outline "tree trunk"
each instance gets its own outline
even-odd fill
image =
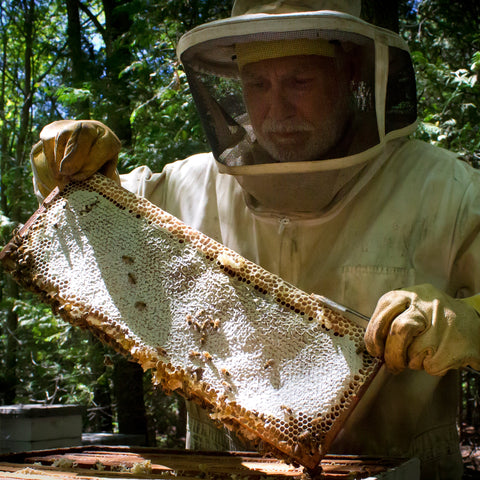
[[[105,356],[107,352],[107,347],[91,334],[90,335],[88,350],[88,358],[91,370],[95,383],[93,386],[93,407],[89,412],[89,424],[92,431],[101,432],[113,432],[113,416],[111,388],[109,383],[106,378],[106,374]]]
[[[131,105],[127,77],[120,78],[121,72],[131,64],[132,58],[128,42],[126,38],[132,24],[132,19],[127,8],[129,0],[102,0],[105,16],[105,31],[107,82],[104,91],[105,96],[109,104],[107,123],[120,139],[125,147],[130,147],[132,140],[132,134],[130,122]]]
[[[399,0],[362,0],[362,10],[361,15],[364,20],[377,26],[383,27],[398,33],[399,31]]]
[[[147,434],[147,423],[145,406],[144,401],[143,376],[143,370],[138,364],[130,362],[125,357],[117,356],[114,362],[114,387],[117,409],[117,416],[119,432],[126,434],[134,434],[143,435],[146,442]]]
[[[0,121],[3,128],[0,129],[0,206],[2,211],[6,213],[8,208],[6,190],[6,175],[8,160],[8,131],[6,127],[6,114],[5,110],[6,94],[6,77],[8,69],[7,46],[8,36],[4,29],[2,36],[2,61],[0,103]]]
[[[35,0],[26,0],[23,2],[23,9],[25,16],[24,30],[25,34],[24,67],[23,101],[16,145],[16,150],[15,157],[17,166],[24,166],[26,157],[27,148],[26,144],[30,126],[31,111],[33,100],[32,73],[33,49],[33,37],[35,14]],[[17,214],[11,216],[12,220],[20,220],[19,212],[15,206],[12,210]],[[21,193],[22,178],[17,178]],[[12,202],[14,206],[18,202]]]
[[[80,24],[79,4],[78,0],[66,0],[67,14],[67,40],[71,65],[71,83],[74,88],[78,88],[82,87],[84,82],[88,79],[88,73],[89,71],[85,53],[82,48],[81,23]],[[89,110],[89,101],[83,99],[75,103],[76,119],[87,119],[90,117]]]
[[[20,224],[24,220],[22,217],[21,198],[23,194],[23,169],[26,157],[26,145],[30,127],[32,102],[33,98],[32,77],[33,45],[33,36],[35,16],[35,0],[24,0],[22,4],[24,41],[23,74],[23,100],[14,155],[9,155],[9,147],[6,143],[7,139],[3,132],[1,149],[2,159],[2,177],[7,170],[14,169],[18,175],[10,175],[11,193],[7,201],[3,181],[1,190],[2,198],[1,205],[6,215],[16,224]],[[19,383],[17,365],[18,340],[16,334],[18,323],[18,314],[12,307],[7,313],[5,323],[7,338],[5,365],[6,370],[4,378],[4,400],[6,404],[14,403],[16,394],[16,388]],[[5,297],[15,299],[19,297],[19,286],[9,277],[4,280],[4,291]],[[3,114],[3,96],[2,98],[2,116]],[[4,53],[3,57],[6,62],[6,54]],[[14,166],[11,160],[14,156]]]

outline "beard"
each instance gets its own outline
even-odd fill
[[[337,146],[345,129],[346,121],[345,116],[336,114],[325,119],[319,127],[307,121],[296,119],[290,119],[282,121],[276,121],[266,118],[257,134],[258,142],[276,162],[296,162],[318,160],[326,158],[331,150]]]

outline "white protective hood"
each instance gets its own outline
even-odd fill
[[[361,1],[321,0],[303,0],[271,1],[237,0],[230,18],[207,23],[190,31],[180,39],[177,52],[185,68],[193,95],[220,171],[238,176],[273,174],[300,174],[354,168],[355,172],[370,159],[379,154],[387,141],[410,134],[416,128],[416,98],[414,72],[406,43],[396,33],[372,25],[359,19]],[[275,163],[265,157],[255,138],[243,101],[236,56],[236,45],[252,42],[299,39],[322,39],[338,45],[355,60],[356,75],[351,84],[352,101],[355,105],[355,112],[349,134],[351,140],[346,150],[333,149],[332,157],[309,161]]]

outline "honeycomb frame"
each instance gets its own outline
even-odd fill
[[[70,183],[62,191],[55,189],[0,254],[2,265],[22,286],[36,293],[58,314],[70,323],[92,331],[98,338],[152,371],[154,383],[160,385],[167,393],[175,391],[205,408],[215,422],[232,430],[249,446],[312,470],[317,467],[341,427],[380,367],[380,362],[365,351],[362,327],[324,305],[319,298],[298,289],[182,222],[144,199],[124,190],[106,177],[96,174],[87,181]]]

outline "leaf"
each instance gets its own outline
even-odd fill
[[[76,88],[70,87],[60,87],[57,91],[56,96],[58,100],[62,103],[66,105],[71,105],[77,102],[86,100],[90,99],[94,96],[91,91],[87,89]]]

